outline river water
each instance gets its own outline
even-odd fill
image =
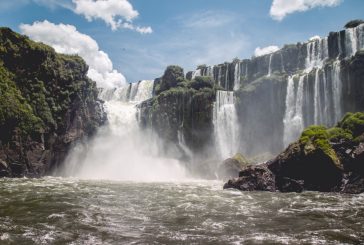
[[[243,192],[222,189],[222,181],[197,181],[154,183],[125,182],[46,177],[41,179],[0,179],[0,244],[346,244],[357,244],[364,243],[364,195],[325,194],[312,192],[286,194],[261,192]]]

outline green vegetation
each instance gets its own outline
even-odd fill
[[[314,125],[309,127],[304,130],[300,138],[299,142],[304,145],[313,144],[317,148],[321,149],[334,160],[336,161],[337,157],[335,152],[332,147],[330,143],[339,143],[345,141],[349,141],[353,140],[357,141],[363,136],[364,132],[364,113],[360,112],[355,113],[347,113],[343,118],[338,124],[337,127],[327,129],[326,127]]]
[[[189,84],[190,87],[196,90],[199,90],[203,88],[213,88],[214,82],[212,78],[211,77],[203,76],[197,76],[199,77],[195,77]]]
[[[29,104],[22,96],[20,92],[16,87],[16,84],[10,79],[11,75],[7,72],[3,66],[0,66],[0,135],[2,136],[2,140],[6,141],[10,140],[11,134],[16,126],[26,134],[30,134],[34,131],[38,131],[42,128],[41,120],[36,116],[35,116],[32,108]]]
[[[24,137],[31,136],[36,136],[40,133],[53,133],[61,134],[66,130],[68,121],[66,116],[72,106],[77,105],[78,101],[82,101],[86,104],[90,102],[93,103],[97,100],[97,91],[95,82],[89,80],[86,76],[88,68],[84,61],[80,57],[57,54],[54,49],[44,44],[35,42],[24,36],[16,33],[7,28],[0,28],[0,126],[1,140],[5,141],[9,140],[15,129],[19,129]]]
[[[327,155],[338,165],[339,165],[339,161],[335,151],[333,149],[330,144],[329,139],[329,134],[326,127],[322,126],[313,125],[305,129],[302,134],[299,141],[301,144],[305,145],[305,147],[311,148],[310,145],[313,145],[316,149],[320,149]]]
[[[328,139],[329,137],[330,142],[339,142],[345,140],[343,141],[348,141],[353,139],[352,133],[344,129],[338,127],[334,127],[326,130],[328,134]]]
[[[182,68],[178,66],[172,65],[173,66],[168,66],[165,71],[164,74],[161,79],[161,80],[157,87],[156,85],[155,92],[157,95],[164,91],[165,91],[171,88],[175,87],[180,84],[180,83],[185,82],[184,73],[183,69]]]
[[[347,23],[346,23],[344,27],[347,28],[353,28],[358,26],[359,25],[364,23],[364,20],[358,19],[354,20],[352,20]]]
[[[338,127],[339,127],[351,133],[354,138],[359,136],[364,133],[364,113],[362,112],[358,112],[356,113],[347,113],[341,121],[341,122],[338,123]]]

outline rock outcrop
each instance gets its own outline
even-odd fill
[[[182,68],[175,66],[171,66],[166,69],[164,75],[160,78],[155,80],[155,96],[151,99],[139,104],[140,114],[139,120],[143,128],[150,128],[160,136],[164,141],[166,150],[170,149],[175,156],[177,151],[180,153],[181,157],[186,159],[205,151],[210,146],[213,141],[213,103],[215,99],[215,90],[213,87],[213,79],[206,77],[197,77],[191,81],[185,80]]]
[[[78,56],[70,56],[58,54],[50,47],[40,43],[33,42],[25,36],[20,35],[7,28],[0,28],[0,177],[19,177],[26,176],[35,177],[47,174],[62,163],[71,145],[77,141],[82,140],[94,134],[97,128],[105,122],[106,116],[103,110],[102,102],[97,99],[98,93],[95,82],[88,79],[86,75],[88,68],[84,61]]]
[[[218,167],[217,174],[219,179],[227,179],[234,178],[239,176],[239,172],[243,170],[246,167],[250,165],[250,163],[244,156],[240,154],[236,154],[236,155],[223,161],[221,165]]]
[[[274,159],[265,163],[246,167],[240,172],[239,177],[228,181],[223,188],[234,188],[245,191],[248,190],[294,192],[300,192],[306,190],[311,191],[334,192],[358,193],[364,192],[364,113],[359,112],[354,114],[349,113],[338,123],[337,127],[328,129],[322,126],[311,126],[304,130],[299,141],[293,143],[284,151]]]

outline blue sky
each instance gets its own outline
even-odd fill
[[[187,71],[192,69],[199,64],[214,64],[230,61],[235,57],[248,58],[252,56],[256,48],[275,45],[280,47],[284,44],[293,43],[306,40],[314,35],[325,36],[331,31],[336,31],[342,29],[344,24],[351,19],[364,19],[364,1],[358,0],[313,0],[317,5],[292,11],[286,15],[277,17],[271,15],[272,0],[131,0],[119,0],[129,3],[134,11],[138,12],[138,16],[122,22],[131,24],[129,29],[121,27],[112,30],[111,25],[101,17],[91,16],[90,21],[86,19],[84,10],[76,11],[74,5],[76,0],[14,0],[10,1],[0,0],[0,20],[2,26],[7,26],[18,32],[25,32],[19,27],[21,23],[31,25],[36,21],[42,21],[46,20],[57,25],[61,23],[74,26],[79,33],[85,34],[96,41],[100,50],[104,51],[112,62],[114,69],[123,74],[128,82],[134,82],[143,79],[153,79],[161,75],[166,66],[172,64],[181,65]],[[283,2],[278,7],[287,12],[295,0],[276,0]],[[144,28],[151,27],[152,33],[143,34],[137,31],[137,27]],[[124,20],[129,17],[123,12],[120,19]]]

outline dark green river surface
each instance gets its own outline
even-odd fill
[[[261,192],[241,192],[233,190],[222,190],[223,183],[218,181],[197,181],[170,183],[148,183],[84,180],[48,177],[41,179],[0,179],[0,244],[364,244],[364,195],[327,194],[312,192],[286,194]]]

